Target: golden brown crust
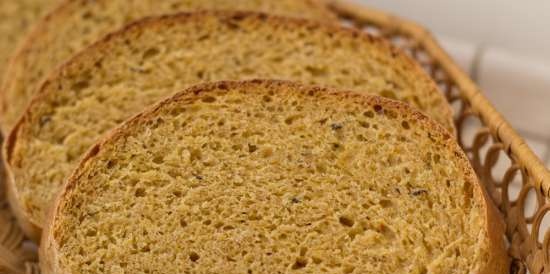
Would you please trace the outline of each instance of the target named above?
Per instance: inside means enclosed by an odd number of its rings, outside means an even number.
[[[490,251],[488,263],[477,274],[505,274],[509,264],[502,240],[503,232],[499,217],[477,178],[465,155],[453,138],[442,126],[417,110],[403,103],[396,101],[376,96],[343,91],[338,91],[333,89],[307,86],[293,82],[273,80],[251,80],[249,81],[225,81],[198,85],[176,94],[170,98],[166,99],[128,120],[124,124],[113,130],[98,142],[86,153],[78,167],[68,179],[63,189],[56,199],[50,215],[48,229],[43,233],[41,252],[41,263],[45,274],[66,273],[55,264],[57,253],[56,233],[54,224],[61,209],[66,206],[64,198],[70,194],[76,187],[80,178],[89,167],[91,163],[101,150],[120,139],[128,136],[136,126],[156,116],[166,106],[192,96],[197,100],[200,96],[213,90],[227,90],[241,87],[260,86],[260,85],[290,87],[294,90],[310,94],[321,93],[328,94],[340,101],[351,100],[367,106],[379,105],[386,109],[390,109],[413,119],[417,121],[418,125],[427,128],[435,139],[439,139],[447,149],[453,152],[467,180],[474,186],[474,197],[480,199],[479,203],[483,205],[482,211],[485,215],[487,240],[489,241]],[[277,89],[278,92],[289,92],[284,89]]]

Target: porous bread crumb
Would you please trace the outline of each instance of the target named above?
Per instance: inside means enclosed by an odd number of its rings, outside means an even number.
[[[123,125],[92,150],[70,179],[57,204],[51,226],[44,243],[43,264],[44,273],[198,273],[383,273],[450,274],[476,273],[488,265],[489,249],[485,201],[467,160],[449,134],[412,109],[393,101],[304,87],[289,83],[255,81],[242,83],[224,83],[201,86],[179,94]]]
[[[215,9],[220,10],[258,10],[278,14],[308,18],[330,22],[336,18],[320,0],[93,0],[64,0],[60,7],[43,19],[39,21],[22,48],[18,50],[17,57],[13,61],[7,72],[6,81],[3,86],[1,111],[2,115],[2,128],[6,134],[18,120],[42,81],[50,72],[76,53],[88,46],[105,35],[135,20],[149,16],[161,15],[184,11]],[[15,5],[7,2],[33,2],[36,4],[49,2],[44,0],[2,0],[2,5]]]
[[[218,13],[204,12],[148,19],[112,36],[77,56],[47,81],[45,85],[6,145],[18,203],[11,206],[22,208],[37,226],[42,226],[50,202],[81,156],[97,138],[146,106],[177,91],[196,83],[219,80],[261,78],[289,79],[309,83],[343,87],[357,91],[378,94],[392,94],[392,98],[408,102],[430,114],[449,128],[453,128],[448,105],[433,83],[423,71],[402,54],[389,47],[385,42],[339,27],[250,13]]]

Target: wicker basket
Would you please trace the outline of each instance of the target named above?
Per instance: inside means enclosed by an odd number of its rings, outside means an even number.
[[[455,110],[455,118],[460,144],[467,153],[476,172],[504,217],[506,225],[506,237],[509,243],[509,255],[512,259],[510,273],[526,273],[528,269],[531,274],[550,273],[550,231],[540,231],[540,224],[550,208],[550,173],[511,126],[502,117],[482,94],[472,81],[451,59],[424,28],[414,23],[391,15],[342,0],[331,0],[329,5],[340,16],[343,23],[361,29],[374,35],[385,37],[414,57],[430,74],[438,84]],[[0,193],[0,273],[20,274],[27,273],[40,273],[37,264],[36,247],[26,240],[11,215],[2,193]],[[535,200],[536,204],[531,210],[526,204],[528,200]],[[519,190],[517,195],[513,193],[512,188]]]

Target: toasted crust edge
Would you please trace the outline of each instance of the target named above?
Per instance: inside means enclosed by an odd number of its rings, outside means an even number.
[[[223,81],[196,85],[172,96],[148,108],[144,111],[136,115],[106,135],[91,148],[82,159],[79,165],[68,179],[57,197],[49,215],[48,224],[42,236],[42,244],[40,248],[40,254],[42,271],[46,274],[67,273],[57,265],[58,253],[53,230],[59,211],[64,205],[64,198],[73,191],[89,164],[105,146],[116,141],[120,138],[127,136],[126,132],[132,133],[131,127],[138,125],[152,117],[166,106],[178,101],[182,98],[189,95],[196,96],[218,89],[225,89],[264,86],[290,87],[301,92],[311,92],[316,93],[323,92],[342,100],[353,100],[366,106],[379,105],[403,113],[432,130],[436,137],[442,140],[445,146],[456,155],[456,159],[466,178],[473,186],[474,190],[478,195],[484,216],[489,252],[489,259],[487,265],[480,269],[477,274],[502,274],[507,273],[509,262],[502,238],[504,234],[502,219],[474,172],[465,154],[447,131],[441,125],[417,110],[404,103],[368,94],[360,94],[349,91],[342,91],[332,88],[304,85],[296,82],[276,80],[265,80],[258,79],[245,81]],[[287,90],[281,89],[277,92],[288,92]]]

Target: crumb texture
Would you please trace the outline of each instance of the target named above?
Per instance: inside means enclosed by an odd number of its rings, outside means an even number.
[[[319,0],[212,0],[161,0],[66,0],[61,8],[47,18],[39,22],[39,26],[33,30],[32,37],[20,51],[6,77],[8,81],[4,87],[3,124],[4,129],[9,130],[19,118],[44,77],[53,69],[78,52],[108,33],[118,29],[130,22],[148,16],[161,15],[183,11],[187,11],[211,9],[226,10],[258,10],[278,14],[316,19],[329,20],[335,18]],[[2,0],[0,6],[20,6],[19,2],[27,6],[41,6],[50,1],[42,0]],[[18,29],[14,28],[13,34],[19,34]],[[11,44],[5,47],[11,50],[8,46],[15,46]]]
[[[482,198],[472,177],[463,171],[469,168],[450,137],[403,106],[373,97],[345,96],[283,83],[250,82],[243,84],[205,85],[197,95],[192,91],[181,94],[155,110],[127,124],[103,144],[97,153],[78,169],[56,210],[52,231],[58,266],[67,273],[386,273],[444,274],[475,273],[479,266],[485,264],[488,250]]]
[[[283,79],[344,88],[360,92],[368,92],[408,102],[444,122],[450,117],[445,116],[447,106],[430,81],[421,81],[425,75],[400,57],[392,54],[385,44],[338,28],[251,14],[202,13],[156,19],[137,25],[78,56],[46,84],[41,95],[33,104],[19,128],[11,150],[9,161],[22,207],[39,227],[45,218],[45,212],[59,188],[86,150],[103,134],[152,103],[194,84],[210,81],[258,78]]]

